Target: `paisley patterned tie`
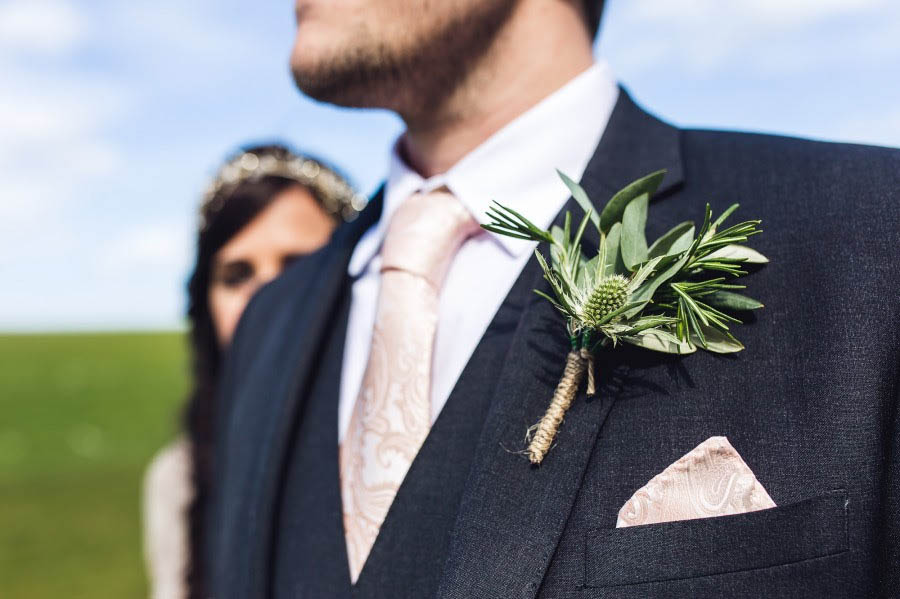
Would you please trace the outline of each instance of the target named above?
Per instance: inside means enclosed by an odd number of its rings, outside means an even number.
[[[382,250],[381,281],[370,355],[345,439],[340,449],[341,485],[344,527],[352,583],[357,580],[395,495],[429,430],[431,421],[430,394],[433,343],[438,319],[438,297],[446,272],[461,243],[478,229],[476,221],[461,203],[447,191],[435,191],[425,194],[415,194],[400,206],[391,219]]]

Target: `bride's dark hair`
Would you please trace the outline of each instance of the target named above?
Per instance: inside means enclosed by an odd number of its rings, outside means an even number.
[[[213,424],[216,406],[216,385],[222,363],[223,349],[219,346],[209,306],[208,295],[213,258],[222,247],[257,216],[282,191],[293,185],[303,185],[303,181],[291,176],[264,174],[222,185],[220,177],[202,206],[202,222],[196,243],[196,263],[187,285],[190,348],[192,352],[192,385],[184,415],[184,423],[192,456],[193,497],[187,513],[189,552],[187,582],[190,598],[204,599],[208,597],[201,545],[205,515],[210,490],[213,452]],[[348,189],[349,185],[332,169],[315,160],[299,159],[282,145],[264,145],[245,148],[233,164],[240,162],[240,156],[254,155],[253,164],[291,161],[311,164],[315,179],[320,170]],[[337,198],[316,181],[306,187],[337,221],[340,217],[332,207],[340,206],[344,216],[349,217],[354,210],[342,197]],[[284,171],[273,167],[272,171]]]

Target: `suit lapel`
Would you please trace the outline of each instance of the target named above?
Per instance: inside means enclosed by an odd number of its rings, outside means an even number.
[[[678,129],[646,112],[635,103],[625,89],[620,87],[618,100],[599,144],[584,173],[581,183],[588,191],[594,193],[590,196],[599,209],[616,192],[629,183],[658,169],[666,169],[667,173],[654,198],[659,199],[679,188],[684,179],[681,151],[681,133]]]
[[[532,467],[524,457],[512,451],[524,448],[524,431],[542,416],[563,369],[568,348],[562,317],[548,303],[535,295],[524,311],[503,369],[498,375],[497,389],[483,430],[467,488],[462,500],[437,597],[448,599],[475,597],[508,598],[530,598],[536,595],[576,497],[596,438],[612,403],[611,398],[599,396],[588,402],[582,388],[559,432],[556,443],[540,467]],[[618,101],[597,150],[588,165],[581,182],[590,197],[600,208],[610,195],[634,179],[661,168],[669,170],[658,197],[672,190],[682,182],[679,131],[639,109],[622,89]],[[534,282],[534,287],[550,292],[533,258],[521,274]],[[597,246],[596,231],[589,227],[585,242]],[[565,210],[582,213],[571,200],[558,218],[559,225]]]
[[[282,293],[279,297],[290,297],[290,303],[270,307],[265,303],[249,311],[245,322],[241,323],[234,352],[253,351],[254,355],[245,359],[238,355],[228,358],[237,365],[249,365],[240,389],[234,391],[234,404],[229,412],[227,437],[236,441],[222,448],[223,482],[221,514],[217,522],[222,526],[217,543],[221,570],[216,573],[224,596],[266,597],[271,572],[273,531],[277,523],[277,501],[280,491],[284,464],[304,393],[316,371],[328,327],[332,325],[341,295],[349,288],[347,265],[358,238],[379,216],[381,209],[380,192],[357,220],[339,228],[330,244],[318,252],[303,259],[275,283],[297,286],[298,295]],[[256,343],[250,341],[254,335],[264,335]],[[241,339],[241,332],[249,339]]]

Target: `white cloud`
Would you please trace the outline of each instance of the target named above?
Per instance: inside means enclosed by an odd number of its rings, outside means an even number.
[[[186,3],[178,0],[98,0],[89,3],[70,0],[0,0],[0,257],[0,278],[10,284],[0,297],[0,328],[18,328],[33,323],[176,323],[182,310],[182,280],[192,253],[192,208],[177,199],[191,200],[190,158],[184,149],[201,143],[178,130],[179,122],[191,133],[203,128],[204,116],[179,107],[186,97],[200,101],[208,92],[259,69],[260,54],[272,56],[271,40],[213,0]],[[204,164],[215,156],[203,156],[194,162]],[[196,179],[204,177],[199,166]]]
[[[85,190],[104,177],[109,176],[122,161],[122,149],[112,139],[112,129],[129,110],[127,94],[121,87],[107,81],[84,78],[77,82],[49,73],[28,73],[21,70],[9,70],[0,85],[0,156],[0,228],[16,232],[50,218],[59,218],[61,207],[77,203]],[[0,247],[11,242],[8,234],[0,243]]]
[[[85,39],[89,33],[88,22],[72,3],[61,0],[8,0],[0,3],[0,48],[6,51],[19,51],[29,53],[57,54],[70,50]]]
[[[45,151],[50,144],[88,136],[111,125],[125,113],[128,93],[121,86],[108,81],[83,79],[78,81],[69,81],[52,74],[28,74],[14,71],[7,71],[0,86],[0,129],[4,134],[0,143],[0,153],[20,152],[23,147],[44,146]]]
[[[45,227],[61,218],[60,208],[78,198],[83,190],[102,177],[108,176],[120,162],[121,149],[111,140],[110,130],[129,109],[129,95],[124,87],[107,77],[72,72],[64,66],[76,48],[88,41],[92,32],[90,16],[72,3],[61,0],[14,0],[0,3],[0,49],[5,51],[0,89],[0,205],[1,253],[10,256],[9,248],[27,251],[34,236],[25,233],[30,227]],[[32,56],[36,52],[47,54],[38,61]]]

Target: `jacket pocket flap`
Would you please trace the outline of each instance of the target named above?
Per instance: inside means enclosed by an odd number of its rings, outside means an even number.
[[[845,490],[836,490],[820,496],[785,506],[741,514],[613,529],[593,530],[587,533],[585,556],[585,585],[589,587],[608,587],[721,574],[783,565],[842,552],[848,549],[847,516],[847,494]]]

